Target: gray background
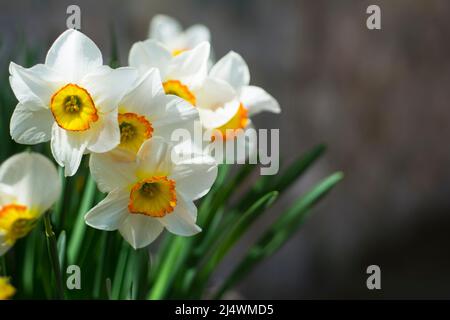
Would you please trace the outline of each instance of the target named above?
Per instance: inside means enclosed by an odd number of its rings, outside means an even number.
[[[448,147],[450,110],[449,106],[450,90],[450,2],[444,0],[348,1],[205,0],[189,1],[1,1],[0,30],[3,41],[10,47],[14,46],[22,33],[29,45],[42,47],[41,60],[47,47],[65,28],[65,10],[69,4],[78,4],[82,11],[82,30],[96,42],[107,57],[110,50],[109,28],[112,23],[116,28],[120,43],[121,61],[126,64],[127,52],[133,42],[145,39],[149,21],[154,14],[163,13],[176,17],[186,26],[196,23],[204,23],[211,28],[213,45],[217,58],[232,49],[242,54],[250,65],[253,84],[264,87],[278,99],[284,111],[280,116],[260,115],[254,121],[261,128],[281,128],[281,151],[284,162],[288,162],[317,143],[324,142],[329,146],[327,154],[302,181],[291,189],[259,225],[255,227],[221,268],[219,279],[258,235],[261,226],[269,224],[276,215],[317,180],[336,170],[343,170],[346,175],[345,181],[320,205],[301,231],[277,254],[259,266],[237,289],[237,295],[248,298],[450,298],[450,280],[450,151]],[[365,288],[365,268],[371,264],[379,264],[382,270],[382,290],[376,293]],[[370,31],[365,28],[366,9],[369,4],[379,4],[382,10],[382,31]],[[7,62],[3,55],[1,63],[3,70]]]

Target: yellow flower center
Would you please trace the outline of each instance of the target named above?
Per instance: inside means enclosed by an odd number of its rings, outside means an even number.
[[[74,84],[67,84],[67,85],[58,90],[51,98],[50,108],[55,120],[61,128],[70,131],[84,131],[89,129],[91,124],[98,120],[97,110],[93,101],[89,93],[85,89]]]
[[[163,217],[173,211],[177,203],[175,188],[175,181],[167,178],[167,176],[156,176],[139,181],[133,186],[130,193],[130,198],[128,207],[130,212],[134,214],[141,214],[153,217]]]
[[[8,278],[6,277],[0,277],[0,300],[5,300],[9,299],[14,295],[16,290],[15,289],[10,283]]]
[[[5,241],[9,244],[14,244],[16,240],[25,236],[30,232],[35,225],[37,220],[35,216],[30,212],[26,206],[19,205],[15,204],[9,204],[0,208],[0,230],[6,233]]]
[[[238,110],[234,116],[226,123],[218,128],[214,129],[214,133],[219,135],[223,140],[232,139],[236,136],[236,132],[240,129],[244,129],[247,125],[249,121],[247,109],[241,103]],[[215,141],[216,135],[212,135],[212,141]]]
[[[118,117],[121,139],[119,147],[125,149],[132,151],[133,153],[137,153],[144,141],[151,138],[153,132],[153,128],[150,122],[144,116],[140,116],[134,113],[119,113]]]
[[[187,101],[193,105],[194,107],[196,104],[196,98],[194,94],[189,90],[189,88],[177,80],[169,80],[165,82],[164,81],[163,86],[166,94],[170,94],[175,95]]]
[[[171,51],[172,55],[172,56],[176,56],[188,50],[189,49],[175,49]]]

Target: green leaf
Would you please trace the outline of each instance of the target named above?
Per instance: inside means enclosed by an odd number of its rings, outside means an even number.
[[[78,212],[77,217],[75,221],[75,226],[72,232],[69,243],[67,248],[68,260],[70,264],[76,264],[82,244],[86,228],[84,216],[92,206],[95,198],[96,192],[96,184],[92,176],[89,174],[85,189]]]
[[[62,230],[58,238],[57,243],[58,257],[60,265],[63,268],[65,262],[66,244],[66,232],[63,230]]]
[[[117,263],[117,265],[112,284],[112,290],[111,299],[116,300],[120,298],[120,296],[123,280],[125,275],[125,271],[126,265],[130,250],[129,244],[124,240],[123,239],[122,246]]]
[[[303,223],[311,210],[338,182],[342,180],[343,176],[342,172],[337,172],[318,183],[314,188],[302,197],[297,200],[292,207],[279,217],[276,221],[263,235],[249,251],[247,255],[231,273],[229,277],[224,282],[216,294],[215,298],[221,298],[225,292],[233,286],[245,276],[246,276],[255,265],[278,250],[299,228]]]
[[[257,180],[253,187],[239,202],[237,207],[241,210],[245,207],[248,202],[253,202],[262,195],[272,190],[276,190],[281,193],[285,190],[303,174],[326,150],[326,146],[322,144],[317,146],[316,146],[305,154],[295,161],[279,175],[275,176],[263,176]]]
[[[186,247],[188,240],[182,237],[176,237],[172,244],[168,249],[168,253],[166,257],[162,262],[155,282],[148,295],[148,299],[152,300],[156,300],[163,299],[172,283],[174,278],[182,263],[185,259],[189,251]]]
[[[266,209],[275,201],[278,196],[278,191],[273,191],[262,197],[245,211],[235,223],[233,227],[220,239],[217,247],[213,248],[210,255],[205,260],[207,261],[204,266],[198,273],[196,278],[192,282],[195,286],[195,288],[191,288],[191,290],[199,292],[205,285],[211,274],[229,251],[256,220],[261,214]]]

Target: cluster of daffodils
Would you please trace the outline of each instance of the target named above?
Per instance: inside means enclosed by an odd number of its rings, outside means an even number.
[[[195,147],[194,141],[173,142],[171,138],[175,129],[192,130],[196,121],[201,123],[203,130],[213,130],[208,144],[233,141],[252,126],[250,117],[261,111],[280,112],[280,107],[274,98],[261,88],[250,85],[250,76],[248,66],[239,54],[232,51],[215,63],[211,62],[210,32],[206,27],[198,25],[183,31],[179,24],[170,17],[158,15],[150,23],[150,39],[133,44],[129,54],[129,66],[113,69],[103,64],[102,54],[94,42],[81,32],[70,29],[59,36],[49,50],[44,63],[27,68],[10,63],[10,86],[19,101],[11,119],[10,130],[12,138],[18,143],[30,145],[49,142],[54,159],[64,170],[66,176],[75,176],[84,154],[90,154],[89,167],[100,191],[107,193],[106,198],[84,215],[88,225],[101,230],[118,230],[134,248],[141,248],[153,242],[164,229],[181,236],[190,236],[202,231],[197,224],[197,209],[194,201],[208,193],[217,176],[217,163],[208,150]],[[37,220],[58,198],[61,187],[55,167],[45,157],[32,153],[24,153],[8,159],[0,169],[0,255],[7,251],[16,240],[26,235]]]

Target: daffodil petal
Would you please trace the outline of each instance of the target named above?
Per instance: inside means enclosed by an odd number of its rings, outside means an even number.
[[[14,194],[14,188],[13,188],[10,186],[3,183],[0,183],[0,207],[5,206],[3,205],[9,204],[16,201],[16,197]]]
[[[105,192],[110,192],[116,188],[122,188],[134,182],[136,169],[135,162],[125,162],[116,160],[113,154],[109,153],[103,154],[91,154],[89,163],[90,171],[94,178],[100,191]]]
[[[236,92],[230,84],[223,80],[217,78],[207,77],[204,82],[200,89],[198,89],[195,93],[197,100],[196,106],[201,109],[215,110],[222,107],[226,103],[236,98]]]
[[[45,64],[56,70],[65,77],[66,82],[77,82],[81,80],[83,76],[94,70],[103,64],[102,56],[99,49],[92,40],[82,33],[73,29],[69,29],[59,36],[52,45],[47,54]]]
[[[89,74],[82,79],[81,85],[86,88],[95,101],[96,108],[102,113],[107,113],[112,111],[117,108],[120,101],[132,85],[137,79],[137,71],[132,68],[126,67],[115,69],[105,67],[102,68],[102,72]]]
[[[65,168],[65,176],[73,176],[79,168],[80,163],[89,141],[89,133],[79,132],[70,132],[61,128],[55,123],[52,128],[51,148],[53,156],[58,164]]]
[[[164,225],[167,230],[177,235],[186,236],[191,236],[201,232],[201,228],[195,223],[197,215],[197,209],[193,202],[184,199],[183,195],[177,192],[177,205],[172,213],[168,214],[161,218],[158,218],[160,222]]]
[[[152,117],[152,124],[155,130],[155,135],[161,136],[165,138],[165,140],[169,141],[172,134],[175,129],[182,129],[192,131],[196,120],[199,120],[199,114],[197,109],[192,107],[188,102],[176,96],[168,95],[162,99],[161,104],[164,108],[164,112],[157,114]]]
[[[41,64],[36,65],[30,68],[25,68],[12,62],[9,65],[10,79],[9,77],[11,87],[17,99],[21,102],[30,102],[34,109],[47,108],[50,103],[51,96],[58,88],[62,83],[60,78],[52,69],[45,65]]]
[[[207,74],[208,61],[210,53],[210,44],[207,42],[202,42],[193,49],[181,53],[173,58],[167,72],[167,76],[163,76],[163,80],[168,79],[175,79],[180,81],[185,85],[192,89],[201,85],[205,79]]]
[[[222,58],[214,65],[210,71],[209,75],[212,77],[217,78],[224,80],[234,87],[237,90],[243,86],[247,86],[250,82],[250,75],[248,67],[243,58],[235,52],[231,51]]]
[[[128,205],[129,194],[123,189],[117,188],[111,192],[98,204],[87,213],[84,218],[86,223],[90,226],[97,229],[110,231],[117,230],[126,216],[130,214],[127,207]]]
[[[51,129],[54,119],[49,109],[30,107],[30,104],[35,104],[32,102],[26,102],[25,104],[19,103],[16,107],[11,118],[10,125],[10,133],[13,140],[19,143],[31,145],[49,141],[51,138]]]
[[[165,95],[158,69],[151,68],[141,77],[136,84],[124,97],[120,103],[120,107],[125,108],[126,112],[130,112],[145,116],[148,118],[153,118],[164,114],[165,109],[164,98],[165,100]]]
[[[211,188],[217,176],[217,166],[214,160],[208,157],[199,156],[195,158],[187,160],[177,164],[174,168],[171,176],[176,182],[177,190],[189,199],[195,200],[200,198],[207,194]]]
[[[33,210],[37,210],[39,213],[43,213],[55,203],[61,192],[61,182],[57,170],[51,161],[45,157],[37,153],[24,152],[15,155],[6,160],[0,167],[0,183],[10,186],[13,189],[19,203],[25,205]]]
[[[145,41],[135,43],[130,50],[129,57],[129,65],[139,70],[140,73],[143,74],[151,68],[158,68],[163,78],[166,75],[168,67],[172,58],[172,55],[169,50],[168,50],[156,41],[150,39]]]
[[[89,143],[87,146],[87,149],[92,152],[98,153],[102,153],[110,151],[116,147],[120,142],[120,131],[117,118],[117,111],[113,111],[102,115],[98,122],[96,122],[92,129],[94,131],[97,133]]]
[[[162,224],[158,220],[154,218],[139,214],[133,214],[129,213],[124,219],[120,225],[119,230],[120,233],[131,246],[135,249],[141,248],[145,247],[153,242],[160,234],[164,228]]]
[[[170,42],[174,38],[178,36],[182,32],[182,28],[178,21],[173,18],[166,15],[159,14],[154,16],[150,23],[149,38],[152,38],[164,43]]]
[[[171,154],[171,150],[170,145],[166,142],[160,137],[154,137],[148,140],[143,143],[137,155],[138,167],[137,171],[144,173],[153,173],[157,175],[169,175],[172,169]]]
[[[188,28],[184,31],[185,35],[186,47],[187,45],[188,49],[195,47],[195,46],[204,41],[208,41],[209,42],[211,37],[209,29],[206,26],[198,24],[192,26]]]
[[[242,103],[247,109],[249,113],[249,116],[265,111],[276,113],[280,113],[281,111],[280,107],[277,101],[273,97],[260,87],[252,86],[246,86],[241,89],[240,98]]]

